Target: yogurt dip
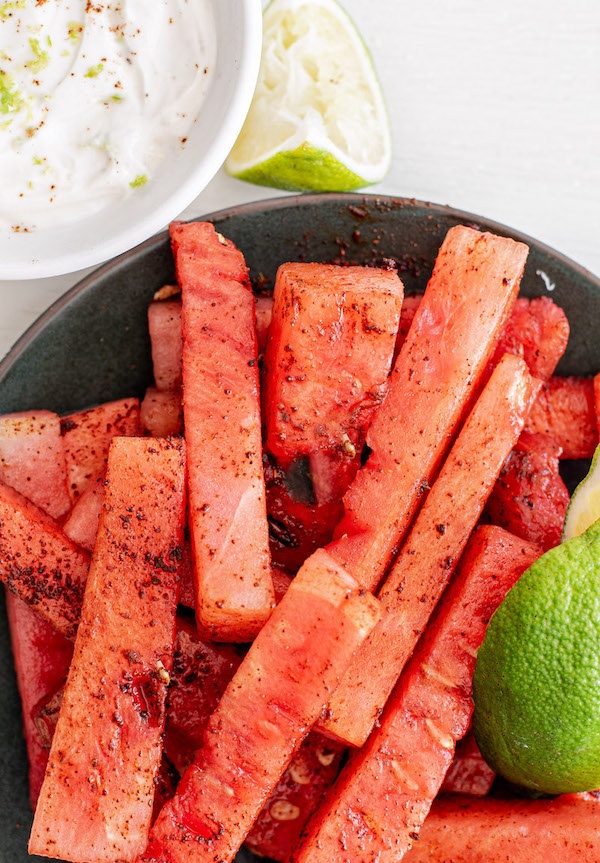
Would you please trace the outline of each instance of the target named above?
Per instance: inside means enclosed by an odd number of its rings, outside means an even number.
[[[136,193],[148,183],[177,147],[183,147],[211,81],[216,57],[216,39],[212,0],[0,0],[0,230],[27,231],[72,222],[99,210],[118,199]]]

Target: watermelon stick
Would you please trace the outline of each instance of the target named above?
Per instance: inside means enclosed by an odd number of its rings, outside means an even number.
[[[73,640],[78,626],[85,583],[88,575],[89,554],[70,540],[53,519],[11,487],[0,481],[0,579],[10,591],[21,598],[60,633]]]
[[[398,558],[379,595],[386,612],[370,637],[361,647],[328,706],[327,716],[320,728],[351,745],[361,746],[367,738],[455,567],[507,457],[518,439],[541,383],[530,375],[524,360],[506,353],[495,369],[460,432],[412,527]]]
[[[419,840],[403,858],[404,863],[488,863],[493,860],[508,863],[548,863],[553,860],[562,863],[596,863],[600,858],[600,800],[592,794],[569,794],[550,799],[533,800],[451,797],[437,801],[424,823]]]
[[[66,455],[61,432],[61,423],[58,414],[45,410],[0,415],[0,480],[18,491],[34,504],[55,519],[61,519],[71,507],[71,501],[67,484]]]
[[[60,634],[13,593],[6,592],[6,608],[9,625],[12,649],[23,717],[23,729],[27,750],[30,806],[34,810],[43,780],[48,757],[49,743],[43,738],[36,723],[38,710],[64,685],[73,652],[73,643]]]
[[[308,460],[315,499],[319,505],[340,499],[358,470],[367,429],[385,396],[403,300],[403,286],[395,270],[367,267],[295,262],[280,265],[275,281],[273,311],[264,365],[263,406],[266,448],[275,458],[279,467],[286,471],[301,458]]]
[[[69,635],[75,636],[89,563],[88,556],[68,542],[52,519],[61,518],[70,504],[67,486],[67,462],[59,417],[47,410],[0,417],[0,480],[7,483],[0,507],[0,571],[11,587],[39,605],[41,611]],[[44,739],[37,722],[40,705],[47,703],[64,685],[73,653],[73,644],[39,613],[35,604],[28,604],[9,588],[5,598],[12,650],[23,718],[23,731],[27,752],[30,805],[34,810],[48,759],[49,741]],[[71,582],[78,585],[75,591],[57,589],[58,585],[65,587]],[[10,536],[20,539],[17,545],[11,546]],[[58,604],[65,601],[63,610]]]
[[[253,825],[244,846],[259,856],[286,863],[297,845],[305,824],[317,809],[326,791],[333,783],[339,772],[346,747],[314,731],[303,741]]]
[[[169,230],[182,294],[183,362],[183,408],[188,459],[189,523],[194,560],[195,604],[198,629],[213,640],[247,642],[257,634],[274,607],[274,591],[271,576],[263,467],[254,300],[245,262],[241,252],[207,223],[174,223]]]
[[[181,303],[180,298],[175,299],[170,298],[165,300],[155,300],[148,306],[148,328],[151,344],[152,360],[155,386],[158,391],[165,392],[181,390],[182,380],[182,346]]]
[[[458,742],[452,763],[445,776],[443,784],[440,790],[443,793],[461,794],[478,797],[484,797],[489,793],[496,778],[496,774],[483,758],[471,729],[463,739]]]
[[[531,412],[527,426],[527,430],[533,433],[542,433],[550,435],[561,449],[561,459],[583,459],[592,457],[599,440],[599,431],[596,419],[596,410],[593,378],[553,376],[546,381]]]
[[[360,587],[324,550],[317,550],[302,567],[276,609],[251,646],[208,723],[203,745],[196,753],[194,761],[183,776],[174,798],[164,805],[151,831],[149,846],[139,860],[166,863],[224,863],[232,860],[292,757],[327,702],[351,656],[379,618],[378,601]]]
[[[110,442],[114,436],[132,436],[140,434],[140,404],[138,398],[124,398],[113,401],[105,402],[90,408],[72,413],[61,417],[60,424],[64,448],[69,492],[74,502],[98,478],[104,476]]]
[[[30,838],[29,852],[84,863],[111,863],[135,859],[146,845],[152,810],[155,778],[160,764],[165,701],[173,650],[178,579],[185,513],[183,441],[120,437],[113,439],[109,452],[106,495],[84,598],[75,649]]]
[[[547,296],[530,299],[518,296],[510,317],[502,333],[492,361],[494,366],[506,351],[524,359],[533,375],[546,381],[554,372],[567,347],[570,329],[568,320],[564,310],[557,305]]]
[[[600,437],[600,374],[596,374],[593,380],[594,398],[595,413],[597,430]]]
[[[309,823],[306,836],[292,858],[295,863],[354,863],[371,860],[381,863],[396,863],[412,844],[452,761],[455,744],[467,731],[473,707],[471,693],[475,657],[490,616],[519,576],[541,554],[538,549],[494,526],[485,526],[478,529],[469,543],[455,577],[389,701],[378,726],[362,749],[355,751],[323,804]]]
[[[330,553],[365,587],[374,591],[380,582],[411,521],[422,494],[430,482],[485,368],[516,298],[528,250],[524,244],[459,225],[449,231],[439,251],[434,270],[392,372],[389,391],[368,432],[367,443],[372,452],[364,467],[359,471],[344,498],[345,513],[336,530]]]

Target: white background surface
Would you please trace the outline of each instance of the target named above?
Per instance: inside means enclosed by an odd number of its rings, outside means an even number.
[[[371,51],[389,107],[394,141],[392,170],[382,184],[369,190],[449,204],[503,222],[555,247],[600,276],[600,4],[595,0],[509,0],[493,3],[476,0],[343,0]],[[28,282],[0,282],[0,358],[39,314],[83,275],[78,274]],[[234,180],[220,173],[184,216],[199,216],[234,204],[280,194]]]

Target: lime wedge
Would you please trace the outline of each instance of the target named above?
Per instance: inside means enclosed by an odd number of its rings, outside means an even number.
[[[378,182],[386,175],[391,157],[391,141],[388,117],[378,80],[368,51],[347,13],[333,0],[272,0],[263,16],[263,52],[257,86],[245,124],[225,164],[228,174],[249,182],[294,191],[347,191]]]
[[[580,535],[591,525],[600,518],[600,444],[595,451],[588,474],[575,489],[566,512],[562,536],[563,542]]]

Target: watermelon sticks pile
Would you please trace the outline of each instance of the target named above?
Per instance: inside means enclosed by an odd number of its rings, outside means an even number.
[[[600,861],[600,804],[591,793],[536,801],[511,798],[482,759],[470,731],[472,673],[487,623],[508,590],[542,551],[558,544],[569,495],[559,472],[560,458],[590,458],[598,442],[600,380],[553,376],[570,334],[566,315],[547,297],[531,300],[517,296],[528,250],[522,243],[459,225],[447,233],[423,297],[407,296],[395,269],[282,262],[272,296],[254,297],[243,253],[207,223],[174,223],[170,231],[178,284],[159,290],[147,311],[155,379],[142,401],[130,397],[61,417],[43,409],[0,417],[0,576],[5,585],[29,761],[33,818],[30,853],[82,863],[225,863],[243,847],[283,863],[387,863],[398,861]]]

